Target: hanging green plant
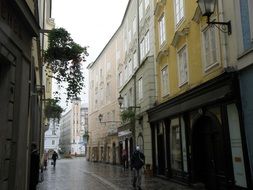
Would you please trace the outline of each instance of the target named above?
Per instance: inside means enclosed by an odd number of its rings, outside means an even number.
[[[53,99],[48,99],[45,105],[44,113],[46,118],[49,119],[53,119],[53,120],[57,119],[59,123],[60,117],[61,119],[61,114],[63,111],[63,109],[58,104],[57,105],[58,101]]]
[[[121,112],[121,118],[123,123],[130,122],[134,122],[135,118],[135,112],[130,108],[127,109]]]
[[[87,47],[82,47],[78,44],[74,42],[69,33],[63,28],[55,28],[49,32],[48,39],[49,44],[48,48],[45,52],[44,56],[46,63],[46,67],[50,69],[53,73],[50,77],[55,78],[58,84],[63,82],[67,82],[66,92],[67,90],[67,100],[77,98],[81,91],[84,86],[84,78],[83,74],[81,64],[86,61],[86,56],[88,56]]]

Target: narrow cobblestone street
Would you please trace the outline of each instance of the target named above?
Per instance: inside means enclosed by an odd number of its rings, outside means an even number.
[[[120,166],[115,166],[108,164],[95,163],[91,162],[87,162],[85,158],[75,158],[73,159],[62,159],[57,161],[57,164],[55,169],[50,164],[45,172],[44,170],[44,181],[38,185],[38,190],[120,190],[133,189],[131,185],[131,170],[123,171]],[[190,188],[186,186],[182,186],[168,181],[157,178],[148,178],[146,177],[143,181],[142,186],[144,190],[190,190]]]

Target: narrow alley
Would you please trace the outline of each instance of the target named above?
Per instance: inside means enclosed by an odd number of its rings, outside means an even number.
[[[55,169],[50,164],[45,172],[44,170],[44,181],[38,185],[38,190],[121,190],[134,189],[131,184],[131,170],[123,171],[122,167],[109,164],[95,163],[91,162],[87,162],[85,158],[76,158],[72,159],[62,159],[57,161],[57,164]],[[145,180],[143,176],[143,181],[142,185],[143,189],[148,190],[190,190],[189,187],[180,185],[154,177],[145,178]]]

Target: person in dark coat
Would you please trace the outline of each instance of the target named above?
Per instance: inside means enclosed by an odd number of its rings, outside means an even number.
[[[124,172],[126,170],[127,166],[127,157],[128,159],[127,154],[127,152],[124,148],[122,155],[122,161]]]
[[[131,169],[133,169],[133,187],[136,188],[137,186],[138,190],[141,190],[141,186],[142,174],[143,173],[142,169],[144,165],[145,161],[145,157],[143,153],[140,151],[140,147],[138,146],[137,146],[135,151],[133,153],[131,159]]]
[[[58,153],[57,155],[56,151],[54,151],[52,156],[53,164],[54,168],[56,165],[56,161],[58,158]]]
[[[34,143],[33,142],[31,146],[31,150],[30,167],[30,179],[29,190],[36,190],[36,186],[37,186],[39,179],[40,162],[39,154],[37,149],[37,145]]]

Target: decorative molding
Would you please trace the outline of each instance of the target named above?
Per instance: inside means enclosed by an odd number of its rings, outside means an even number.
[[[167,0],[160,0],[158,1],[157,2],[155,6],[154,15],[156,15],[156,17],[161,10],[166,4]]]
[[[118,65],[118,69],[117,67],[118,71],[122,71],[123,65],[124,64],[120,63]]]
[[[195,11],[194,15],[192,19],[193,21],[199,24],[202,16],[201,10],[200,10],[199,6],[198,6]]]
[[[180,31],[176,31],[173,38],[171,45],[174,47],[176,47],[181,37],[187,36],[188,35],[190,30],[189,27],[186,27],[184,28]]]
[[[109,72],[106,77],[106,80],[108,80],[112,78],[112,76]]]
[[[162,59],[161,58],[169,55],[169,48],[165,48],[167,49],[161,50],[159,51],[156,58],[156,62],[158,62]]]

